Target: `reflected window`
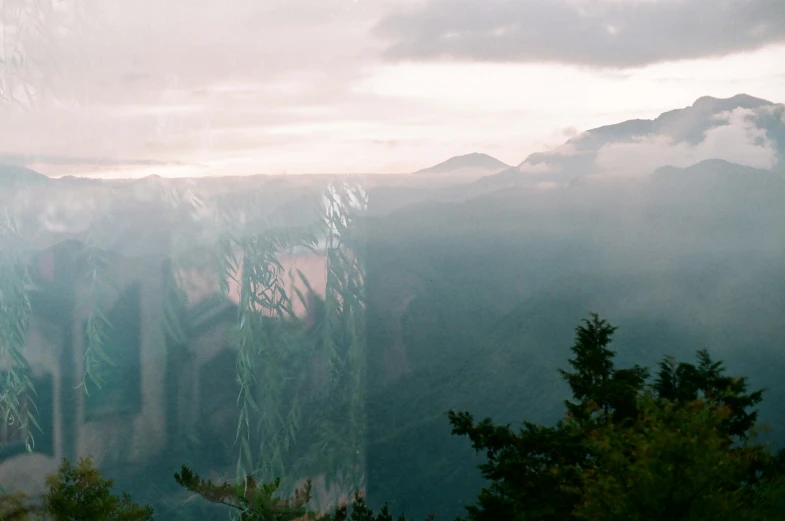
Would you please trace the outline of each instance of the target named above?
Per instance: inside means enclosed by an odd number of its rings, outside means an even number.
[[[34,401],[36,406],[32,412],[41,429],[39,430],[31,423],[23,424],[19,422],[9,421],[9,411],[0,406],[0,413],[3,417],[0,421],[0,461],[26,451],[25,442],[31,429],[33,437],[33,451],[54,456],[53,436],[54,432],[54,409],[53,378],[50,373],[40,377],[32,377],[31,380],[37,395],[31,400],[28,392],[23,392],[19,398],[19,407],[22,415],[27,416]],[[0,378],[5,379],[8,373],[0,373]]]
[[[2,422],[0,422],[0,442],[3,446],[21,443],[24,444],[29,428],[25,428],[25,425],[20,422],[15,420],[16,415],[12,415],[7,407],[0,406],[0,412],[2,415]],[[28,392],[24,392],[19,398],[19,407],[21,416],[27,416],[29,408]]]
[[[141,411],[141,308],[140,285],[136,283],[125,290],[113,307],[106,314],[109,324],[105,331],[105,344],[103,348],[113,365],[104,362],[99,369],[103,382],[100,389],[90,383],[89,394],[85,398],[85,421],[91,421],[106,415],[133,415]],[[87,322],[83,326],[86,332]]]

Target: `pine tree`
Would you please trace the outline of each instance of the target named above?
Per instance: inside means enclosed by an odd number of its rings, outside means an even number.
[[[731,377],[724,374],[725,368],[723,362],[713,361],[707,350],[703,349],[697,352],[699,364],[695,365],[682,362],[677,365],[672,357],[666,357],[660,364],[660,369],[653,387],[659,397],[671,401],[686,402],[700,398],[706,399],[713,403],[730,408],[731,414],[721,426],[729,436],[748,439],[757,420],[757,411],[748,410],[761,402],[764,390],[758,390],[748,394],[747,377]]]
[[[596,314],[591,314],[591,320],[586,319],[576,329],[576,339],[571,351],[576,356],[568,361],[575,372],[559,370],[560,375],[564,378],[571,388],[575,402],[565,401],[565,405],[570,416],[579,420],[596,422],[619,421],[636,416],[635,397],[649,375],[648,370],[637,365],[629,369],[615,369],[613,360],[617,353],[608,347],[617,328],[611,325]]]
[[[479,493],[477,505],[467,507],[469,521],[644,520],[783,520],[782,499],[785,495],[785,451],[774,457],[765,445],[752,443],[757,412],[751,409],[762,400],[763,390],[747,392],[747,379],[727,376],[722,362],[714,362],[705,350],[698,352],[698,366],[663,359],[655,383],[647,386],[648,370],[636,365],[629,369],[615,369],[613,359],[616,353],[609,348],[615,328],[594,314],[577,328],[570,371],[559,371],[572,390],[573,401],[566,401],[567,417],[552,428],[525,422],[519,430],[493,424],[489,418],[477,423],[469,413],[448,412],[454,435],[467,435],[476,451],[485,453],[487,460],[480,469],[490,483]]]

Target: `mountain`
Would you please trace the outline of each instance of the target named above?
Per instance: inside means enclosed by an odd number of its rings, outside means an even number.
[[[57,182],[62,185],[78,187],[85,186],[100,186],[106,183],[104,180],[99,178],[79,177],[71,175],[67,175],[69,176],[64,176],[57,179]]]
[[[489,190],[506,188],[512,185],[529,186],[543,184],[564,185],[584,176],[605,176],[614,177],[645,176],[664,166],[688,167],[705,160],[718,159],[751,167],[785,172],[785,104],[778,104],[744,94],[739,94],[730,98],[722,99],[706,96],[699,98],[689,107],[668,111],[651,120],[637,119],[588,130],[549,151],[531,154],[519,165],[477,181],[477,189]]]
[[[367,249],[368,402],[368,496],[375,505],[393,498],[391,507],[423,518],[429,509],[456,516],[472,489],[482,485],[470,463],[470,448],[449,438],[443,410],[470,410],[476,418],[493,417],[501,424],[525,420],[551,423],[563,413],[561,398],[570,394],[554,371],[567,366],[573,324],[595,309],[621,327],[617,339],[620,367],[640,363],[653,367],[666,354],[689,361],[698,346],[706,346],[741,372],[755,375],[756,385],[779,393],[761,414],[780,433],[785,417],[776,405],[783,393],[775,382],[784,360],[779,351],[785,331],[776,313],[782,309],[785,279],[781,270],[785,187],[778,173],[711,158],[685,168],[666,167],[633,182],[577,183],[564,190],[536,191],[518,187],[459,202],[424,201],[369,223]]]
[[[415,172],[415,174],[432,175],[464,175],[487,174],[493,172],[498,172],[511,166],[487,154],[477,153],[470,154],[454,157],[434,166]]]
[[[52,181],[49,177],[37,172],[22,166],[6,164],[7,165],[0,164],[0,186],[4,187],[13,186],[19,186],[40,185]]]
[[[664,180],[700,179],[708,175],[713,179],[730,179],[737,178],[751,180],[759,180],[768,181],[785,179],[784,176],[771,170],[751,167],[734,163],[720,159],[708,159],[685,168],[674,167],[670,165],[658,168],[652,175],[652,179]]]
[[[780,207],[777,203],[785,192],[785,174],[768,170],[741,165],[718,159],[709,159],[685,168],[669,166],[659,168],[649,178],[649,186],[653,196],[658,194],[666,200],[672,201],[693,196],[697,193],[702,193],[704,197],[716,202],[718,198],[727,199],[744,196],[747,203],[751,204],[753,197],[759,205],[763,200]]]

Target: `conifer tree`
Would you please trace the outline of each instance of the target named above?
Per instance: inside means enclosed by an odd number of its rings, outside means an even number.
[[[629,369],[616,369],[613,362],[616,352],[608,347],[617,328],[611,325],[596,314],[592,314],[590,320],[586,319],[576,329],[576,339],[571,351],[576,356],[568,361],[575,372],[559,370],[560,375],[564,378],[571,388],[575,402],[565,401],[566,408],[570,416],[585,421],[606,422],[612,420],[617,422],[636,416],[635,397],[649,375],[648,370],[637,365]]]
[[[654,383],[647,385],[648,369],[636,365],[628,369],[616,369],[613,360],[616,353],[609,348],[615,328],[594,314],[577,327],[570,363],[573,371],[559,371],[572,390],[573,400],[566,400],[567,417],[551,428],[526,422],[515,432],[509,425],[497,426],[489,419],[476,422],[468,412],[447,412],[455,434],[468,436],[477,452],[484,452],[487,460],[480,468],[489,483],[479,494],[476,505],[467,506],[467,521],[662,520],[672,521],[785,520],[784,451],[775,457],[766,445],[753,443],[758,412],[752,408],[762,401],[763,390],[749,392],[746,379],[726,375],[723,363],[713,361],[705,349],[698,352],[698,366],[665,358]]]

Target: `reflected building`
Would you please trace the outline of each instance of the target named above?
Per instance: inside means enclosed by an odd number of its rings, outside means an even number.
[[[225,298],[212,298],[214,287],[209,278],[195,271],[178,274],[187,298],[177,310],[186,336],[177,340],[164,327],[165,289],[174,277],[171,261],[164,256],[130,257],[112,256],[112,275],[119,289],[101,305],[109,322],[104,345],[112,364],[102,364],[100,372],[104,380],[100,389],[88,382],[88,393],[82,388],[88,346],[86,325],[92,303],[90,289],[79,281],[85,268],[80,263],[83,244],[77,241],[64,241],[37,254],[30,269],[33,285],[30,289],[32,313],[25,349],[37,395],[34,399],[42,432],[34,431],[35,444],[31,453],[25,449],[26,432],[5,423],[0,431],[0,482],[8,490],[23,490],[33,495],[43,491],[44,476],[55,472],[64,457],[72,461],[89,456],[103,472],[144,475],[145,471],[181,456],[183,443],[195,438],[202,463],[227,478],[222,469],[233,469],[236,461],[234,441],[238,417],[236,372],[237,346],[231,331],[237,322],[239,300],[236,285]],[[326,256],[301,252],[279,258],[286,272],[303,272],[312,293],[294,276],[286,282],[289,293],[296,287],[308,296],[305,302],[294,301],[294,311],[308,328],[318,319],[311,315],[325,292],[327,267]],[[310,372],[318,374],[321,363],[314,358]],[[23,397],[22,404],[30,403],[29,397]]]

